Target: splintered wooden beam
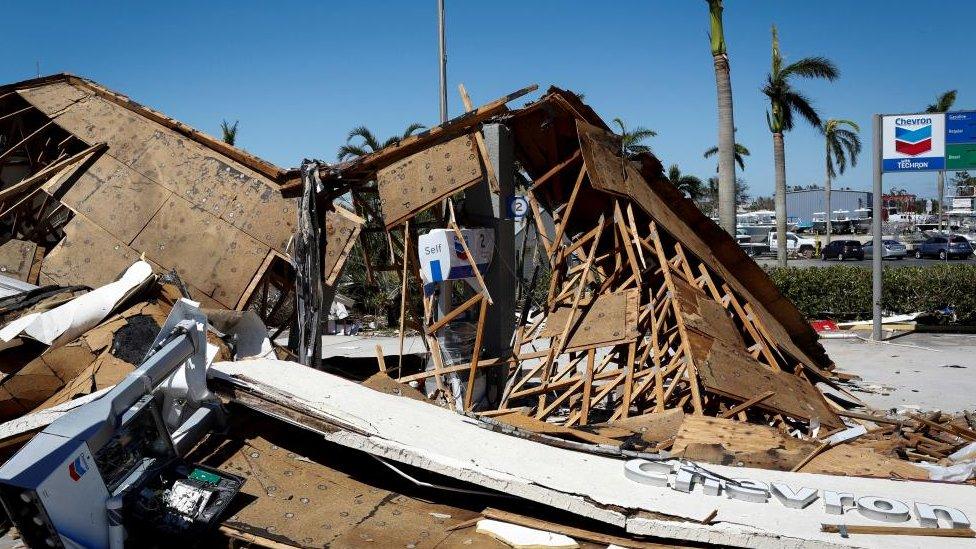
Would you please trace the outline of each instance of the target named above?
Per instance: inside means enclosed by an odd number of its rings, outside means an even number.
[[[474,295],[465,302],[447,313],[425,329],[426,333],[433,335],[437,331],[472,307],[474,305],[484,299],[484,294],[479,294]]]
[[[564,210],[552,241],[553,251],[557,249],[561,245],[563,236],[576,201],[579,192],[586,175],[586,167],[584,163],[580,170]],[[549,255],[552,256],[552,250]]]
[[[408,293],[407,280],[409,257],[408,251],[410,244],[409,219],[404,223],[404,252],[402,256],[403,270],[402,268],[401,291],[399,343],[398,370],[398,374],[402,373],[403,351],[406,314],[407,295]]]
[[[49,127],[54,124],[54,120],[50,120],[15,144],[10,147],[6,150],[0,153],[0,161],[4,160],[15,151],[27,144]]]
[[[638,285],[643,285],[643,280],[641,275],[642,267],[638,264],[636,254],[632,246],[632,239],[618,201],[614,202],[614,221],[620,237],[626,256]]]
[[[759,350],[772,368],[778,370],[778,364],[776,359],[738,302],[734,295],[728,289],[728,287],[723,285],[727,293],[723,295],[718,289],[710,275],[706,266],[701,262],[699,269],[707,287],[715,300],[727,307],[732,306],[733,310],[754,342],[759,346]]]
[[[595,355],[596,349],[588,349],[587,355],[586,369],[584,375],[584,381],[579,423],[582,425],[587,425],[589,419],[594,371]]]
[[[464,410],[471,410],[472,402],[472,395],[480,356],[487,306],[487,302],[482,299],[476,329],[476,335],[472,352],[471,364],[464,399]]]
[[[729,418],[766,399],[771,397],[776,393],[773,391],[768,391],[739,404],[719,415],[720,418]]]
[[[675,319],[682,341],[682,346],[684,350],[686,370],[692,395],[692,403],[695,415],[703,415],[703,408],[694,361],[690,348],[689,340],[680,305],[677,299],[672,299],[671,304],[675,314]],[[650,231],[662,269],[664,278],[669,291],[673,295],[678,295],[673,281],[669,262],[665,254],[655,222],[653,220],[650,225]],[[673,390],[678,383],[673,382],[669,390]]]
[[[583,157],[581,149],[576,149],[576,151],[567,159],[554,166],[543,175],[535,179],[530,187],[530,191],[534,191],[551,180],[556,176],[563,172],[563,170]]]
[[[387,371],[383,349],[381,345],[377,344],[375,348],[379,370],[384,373]]]
[[[474,132],[476,144],[483,162],[491,190],[496,193],[500,192],[500,187],[493,168],[482,131],[479,130]],[[461,98],[466,112],[470,113],[474,109],[467,91],[463,83],[458,86]]]

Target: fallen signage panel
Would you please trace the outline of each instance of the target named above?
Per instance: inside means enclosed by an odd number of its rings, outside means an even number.
[[[892,503],[898,512],[903,505],[915,525],[926,504],[955,508],[967,517],[976,517],[976,500],[973,486],[928,482],[883,480],[717,466],[695,469],[677,467],[664,486],[640,483],[625,476],[625,460],[558,448],[484,429],[477,420],[415,400],[377,392],[341,378],[284,361],[216,362],[210,370],[212,389],[233,396],[240,403],[321,433],[331,442],[622,527],[635,534],[743,547],[827,547],[846,546],[896,548],[918,547],[918,540],[908,535],[895,538],[862,536],[848,539],[820,531],[822,523],[879,524],[870,511]],[[723,488],[712,492],[709,474],[780,486],[758,503],[728,496]],[[833,494],[856,494],[860,511],[844,507],[842,517],[828,512]],[[969,547],[969,541],[946,539],[944,547]],[[690,492],[682,491],[683,482],[690,482]]]

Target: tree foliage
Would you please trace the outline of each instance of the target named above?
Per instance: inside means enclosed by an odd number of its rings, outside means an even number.
[[[347,134],[346,143],[339,148],[337,155],[339,161],[361,156],[377,151],[397,143],[411,136],[416,132],[426,129],[426,126],[418,123],[411,123],[404,131],[401,135],[391,137],[382,142],[365,126],[359,126],[354,128]]]
[[[830,119],[823,123],[822,129],[826,142],[826,167],[829,177],[834,178],[845,172],[848,162],[852,167],[856,166],[857,158],[861,151],[862,145],[858,134],[860,130],[858,125],[853,121],[842,119]]]
[[[817,128],[821,128],[821,120],[810,99],[793,86],[794,78],[822,79],[833,81],[839,77],[839,71],[832,61],[824,57],[817,56],[804,58],[784,66],[779,46],[777,29],[773,26],[772,57],[771,69],[767,76],[767,81],[761,91],[770,99],[770,111],[767,111],[767,122],[771,131],[777,133],[793,130],[794,118],[797,114]]]
[[[222,120],[220,127],[222,134],[222,140],[233,147],[235,145],[239,121],[236,119],[232,125],[226,119]]]
[[[621,138],[621,152],[625,157],[630,158],[642,153],[652,153],[652,148],[645,143],[649,138],[657,136],[656,132],[645,127],[639,126],[632,128],[628,128],[620,118],[614,118],[613,121],[619,129],[619,135]]]

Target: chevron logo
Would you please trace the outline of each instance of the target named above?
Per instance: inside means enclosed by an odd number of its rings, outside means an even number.
[[[928,151],[932,150],[932,124],[922,126],[912,129],[899,125],[895,127],[895,150],[899,153],[911,156],[915,156]]]

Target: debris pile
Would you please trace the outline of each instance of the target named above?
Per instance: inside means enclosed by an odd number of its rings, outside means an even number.
[[[462,88],[467,114],[373,153],[336,165],[307,160],[300,169],[282,170],[83,78],[61,75],[0,87],[0,178],[0,423],[0,498],[26,539],[117,546],[129,532],[118,524],[150,524],[169,535],[197,532],[243,544],[282,546],[445,543],[492,547],[492,538],[511,545],[652,547],[658,541],[766,547],[788,542],[835,543],[838,533],[967,536],[976,462],[976,417],[933,412],[893,415],[865,408],[848,390],[810,325],[738,244],[665,180],[661,163],[651,154],[628,156],[602,119],[572,93],[553,88],[521,109],[506,105],[536,89],[533,85],[475,109]],[[399,304],[396,354],[377,346],[374,376],[322,359],[322,328],[351,255],[360,256],[369,288],[382,276],[396,276]],[[89,525],[68,534],[75,517],[53,503],[47,483],[65,470],[83,491],[74,494],[95,510]],[[834,521],[857,508],[862,520],[919,521],[896,532]],[[408,336],[427,346],[427,362],[403,361]],[[825,509],[795,516],[819,497]],[[783,503],[758,514],[753,505]]]

